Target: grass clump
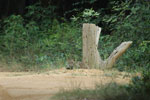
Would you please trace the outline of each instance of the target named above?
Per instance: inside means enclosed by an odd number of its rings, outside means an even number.
[[[120,85],[115,83],[111,83],[103,85],[98,85],[93,89],[85,89],[77,88],[70,91],[62,91],[54,96],[52,99],[57,100],[150,100],[150,71],[149,67],[145,70],[143,70],[141,75],[139,76],[134,76],[129,84],[125,85]]]
[[[150,96],[145,92],[141,91],[141,93],[136,93],[132,91],[129,91],[126,86],[122,86],[115,83],[110,83],[106,85],[96,86],[96,88],[94,89],[84,89],[84,90],[79,88],[69,91],[62,91],[51,98],[51,100],[150,100]],[[134,87],[129,87],[132,88]]]
[[[128,93],[125,88],[121,87],[123,86],[118,85],[115,83],[110,83],[106,85],[99,85],[94,88],[96,89],[85,89],[83,90],[79,88],[69,91],[62,91],[54,96],[53,98],[52,96],[52,99],[57,100],[128,100]]]

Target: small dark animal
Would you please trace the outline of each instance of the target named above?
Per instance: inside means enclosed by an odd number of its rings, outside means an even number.
[[[74,68],[74,60],[72,59],[70,59],[66,62],[68,63],[66,67],[66,69],[71,70]]]

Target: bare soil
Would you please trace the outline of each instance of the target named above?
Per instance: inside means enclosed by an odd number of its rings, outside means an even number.
[[[86,88],[91,88],[91,89],[95,87],[95,84],[105,84],[114,81],[118,83],[119,84],[125,84],[129,83],[131,75],[127,74],[129,73],[115,71],[113,70],[110,71],[91,69],[90,70],[86,69],[66,70],[64,69],[56,69],[58,70],[54,70],[40,73],[28,72],[0,72],[0,100],[52,100],[49,98],[58,92],[65,89],[81,88],[85,89]]]

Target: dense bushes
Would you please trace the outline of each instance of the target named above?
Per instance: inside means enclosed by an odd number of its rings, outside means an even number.
[[[134,67],[143,67],[147,66],[149,62],[148,61],[150,58],[146,55],[149,55],[149,52],[146,50],[149,49],[149,42],[148,44],[150,33],[149,35],[150,29],[148,28],[150,25],[150,23],[148,23],[150,20],[149,15],[150,17],[150,11],[149,13],[150,8],[149,3],[135,2],[133,6],[132,4],[130,11],[130,15],[129,15],[122,21],[118,22],[118,25],[116,27],[116,33],[119,38],[120,36],[122,40],[132,40],[133,42],[132,48],[129,53],[130,56],[128,57],[130,60],[131,62],[127,65]],[[144,59],[143,60],[143,55],[145,55]]]
[[[0,25],[3,25],[3,28],[1,36],[1,43],[0,49],[2,57],[4,58],[4,57],[15,60],[16,62],[20,62],[27,66],[29,65],[29,67],[34,65],[38,65],[43,66],[43,64],[47,63],[51,64],[58,60],[58,59],[62,59],[64,60],[71,56],[74,59],[79,60],[81,55],[81,29],[79,25],[75,25],[74,23],[68,23],[68,22],[64,20],[64,22],[60,23],[57,19],[53,17],[54,15],[53,13],[52,15],[53,8],[43,8],[38,4],[28,7],[29,11],[25,16],[15,15],[13,15],[9,17],[4,19],[2,24]]]
[[[141,0],[133,1],[132,0],[128,2],[122,2],[120,5],[119,2],[112,2],[113,6],[112,7],[112,11],[113,13],[105,15],[102,18],[102,22],[103,26],[107,31],[107,27],[106,29],[107,25],[109,30],[110,28],[111,35],[105,36],[103,38],[101,42],[100,47],[102,53],[101,54],[106,58],[105,56],[109,56],[104,52],[106,52],[110,53],[114,48],[122,42],[125,41],[133,41],[133,43],[131,47],[121,58],[116,66],[121,70],[125,69],[129,69],[141,68],[143,67],[144,68],[149,65],[150,57],[149,59],[150,54],[148,49],[150,48],[149,45],[150,29],[148,28],[150,25],[150,17],[149,19],[150,13],[150,4],[149,2],[139,1]],[[105,44],[103,42],[104,40]]]
[[[112,8],[115,13],[107,16],[111,16],[109,17],[103,17],[106,19],[102,20],[110,27],[112,36],[110,36],[112,38],[107,39],[109,36],[104,36],[106,37],[102,40],[108,41],[104,46],[106,45],[110,49],[117,45],[119,44],[116,44],[123,41],[127,41],[129,40],[133,41],[133,45],[131,47],[119,61],[116,66],[121,70],[127,69],[131,71],[134,69],[138,69],[138,70],[142,71],[142,74],[139,76],[133,78],[131,83],[128,87],[127,89],[130,95],[130,99],[134,100],[140,99],[145,100],[150,99],[149,92],[150,94],[150,50],[149,52],[150,46],[150,33],[150,22],[150,2],[147,2],[138,0],[136,1],[131,1],[123,3],[122,3],[119,5],[115,6]],[[109,50],[105,50],[103,51],[110,52]],[[111,42],[114,42],[113,46],[112,44],[111,46]],[[121,6],[124,5],[124,7]],[[105,54],[104,57],[105,59]]]
[[[67,21],[66,19],[59,16],[54,11],[58,8],[54,6],[41,7],[40,3],[27,7],[28,12],[23,16],[17,15],[13,15],[0,21],[1,25],[0,43],[0,47],[1,57],[4,58],[4,57],[15,60],[15,61],[20,62],[26,65],[41,65],[46,62],[52,64],[58,59],[63,59],[63,65],[66,59],[71,57],[76,60],[81,60],[81,53],[82,49],[81,34],[82,24],[86,22],[90,23],[94,23],[102,27],[102,34],[100,38],[99,49],[101,55],[103,59],[106,59],[113,50],[114,48],[118,46],[121,42],[130,40],[133,41],[132,47],[124,54],[116,65],[119,70],[141,68],[149,67],[150,63],[149,53],[149,48],[150,48],[149,44],[150,28],[149,30],[150,22],[150,17],[149,19],[150,14],[149,10],[150,10],[149,2],[140,1],[140,0],[121,1],[117,1],[113,0],[114,1],[110,1],[108,5],[110,7],[103,9],[95,9],[97,10],[87,8],[83,9],[79,12],[72,15],[71,20]],[[76,5],[80,5],[80,3],[76,3]],[[97,1],[92,1],[94,2],[90,4],[92,4]]]

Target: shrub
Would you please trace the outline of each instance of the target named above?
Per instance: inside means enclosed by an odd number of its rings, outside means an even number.
[[[101,41],[102,47],[104,43],[105,44],[107,44],[105,46],[108,50],[103,49],[108,53],[114,49],[118,44],[124,41],[134,41],[130,49],[124,54],[116,65],[119,70],[129,69],[127,70],[129,70],[137,68],[138,69],[142,67],[144,68],[145,66],[149,65],[149,51],[147,51],[149,48],[149,43],[148,43],[150,35],[150,27],[149,29],[150,23],[150,17],[149,19],[150,14],[149,9],[150,11],[150,3],[148,2],[143,1],[139,0],[133,1],[135,0],[131,0],[129,1],[122,2],[118,1],[114,1],[110,2],[111,12],[113,12],[100,17],[102,18],[101,22],[103,26],[102,26],[104,29],[105,30],[101,32],[110,32],[109,39],[105,40],[105,42]],[[103,9],[100,13],[104,13]],[[104,52],[101,50],[100,50],[100,51]]]
[[[150,92],[150,68],[145,68],[142,72],[141,76],[137,76],[133,77],[131,83],[126,87],[128,88],[126,88],[130,95],[130,97],[132,100],[136,99],[134,100],[142,100],[140,99],[145,100],[149,100],[150,98],[150,94],[149,96]]]
[[[54,20],[53,8],[50,7],[44,8],[38,4],[34,4],[36,5],[30,6],[28,8],[28,12],[25,17],[24,15],[23,17],[19,15],[12,15],[2,21],[4,22],[2,33],[0,38],[2,39],[1,41],[1,45],[2,45],[0,50],[2,53],[2,55],[11,60],[12,59],[17,61],[15,62],[20,62],[22,63],[29,68],[34,65],[41,66],[43,67],[45,63],[50,63],[50,65],[56,63],[57,59],[62,59],[64,60],[70,57],[71,57],[76,60],[80,60],[81,56],[81,29],[79,25],[75,25],[75,23],[68,22],[64,20],[64,22],[60,23],[57,18],[57,16]]]

